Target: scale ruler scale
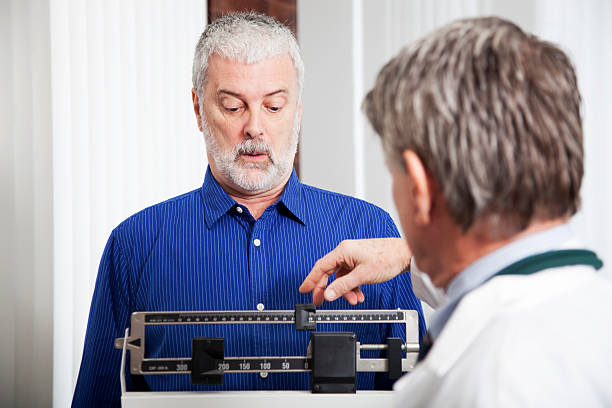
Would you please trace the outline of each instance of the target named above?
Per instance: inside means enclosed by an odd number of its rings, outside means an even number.
[[[289,357],[226,357],[217,363],[216,371],[220,373],[269,372],[305,372],[310,370],[311,364],[311,359],[306,357],[298,357],[293,356]],[[143,374],[170,374],[191,373],[191,358],[177,358],[175,359],[145,359],[142,361],[141,370]]]
[[[197,324],[253,324],[264,323],[295,324],[295,311],[286,310],[265,312],[255,311],[213,311],[191,312],[135,312],[132,316],[132,324],[139,322],[142,316],[145,325]],[[405,315],[407,311],[399,310],[383,311],[379,310],[350,311],[330,310],[319,310],[308,317],[309,322],[328,323],[397,323],[405,320]]]

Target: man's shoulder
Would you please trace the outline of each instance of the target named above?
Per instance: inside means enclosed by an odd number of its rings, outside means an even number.
[[[143,232],[153,228],[155,229],[184,212],[190,207],[192,207],[200,202],[200,187],[193,190],[171,198],[147,207],[133,214],[119,224],[114,231],[115,233],[126,234]]]
[[[345,209],[353,209],[372,214],[372,215],[390,219],[390,215],[383,209],[374,204],[364,200],[344,194],[315,187],[310,185],[302,184],[304,193],[308,201],[318,203],[316,204],[324,203],[334,208]]]

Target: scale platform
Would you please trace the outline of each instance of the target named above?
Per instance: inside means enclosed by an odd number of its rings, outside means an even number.
[[[123,408],[186,408],[201,407],[212,408],[216,407],[233,408],[274,408],[278,407],[305,408],[339,408],[348,407],[353,408],[392,407],[394,393],[390,391],[358,391],[353,394],[314,394],[308,391],[228,391],[190,392],[122,392],[121,403]]]

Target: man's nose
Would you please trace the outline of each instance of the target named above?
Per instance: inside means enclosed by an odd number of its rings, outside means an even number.
[[[244,130],[245,136],[252,139],[263,136],[263,125],[262,120],[263,122],[262,113],[256,109],[249,112],[249,117],[245,126]]]

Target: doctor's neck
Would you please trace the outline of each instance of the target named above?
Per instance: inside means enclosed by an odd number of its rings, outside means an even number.
[[[488,229],[478,222],[466,232],[462,232],[459,226],[455,225],[455,228],[449,228],[448,234],[440,234],[442,238],[438,241],[437,256],[429,263],[427,271],[438,271],[429,274],[432,281],[436,286],[447,289],[451,281],[462,271],[477,260],[511,243],[531,235],[560,225],[568,221],[569,217],[541,220],[534,220],[525,228],[517,233],[504,237],[498,237],[492,236]]]

